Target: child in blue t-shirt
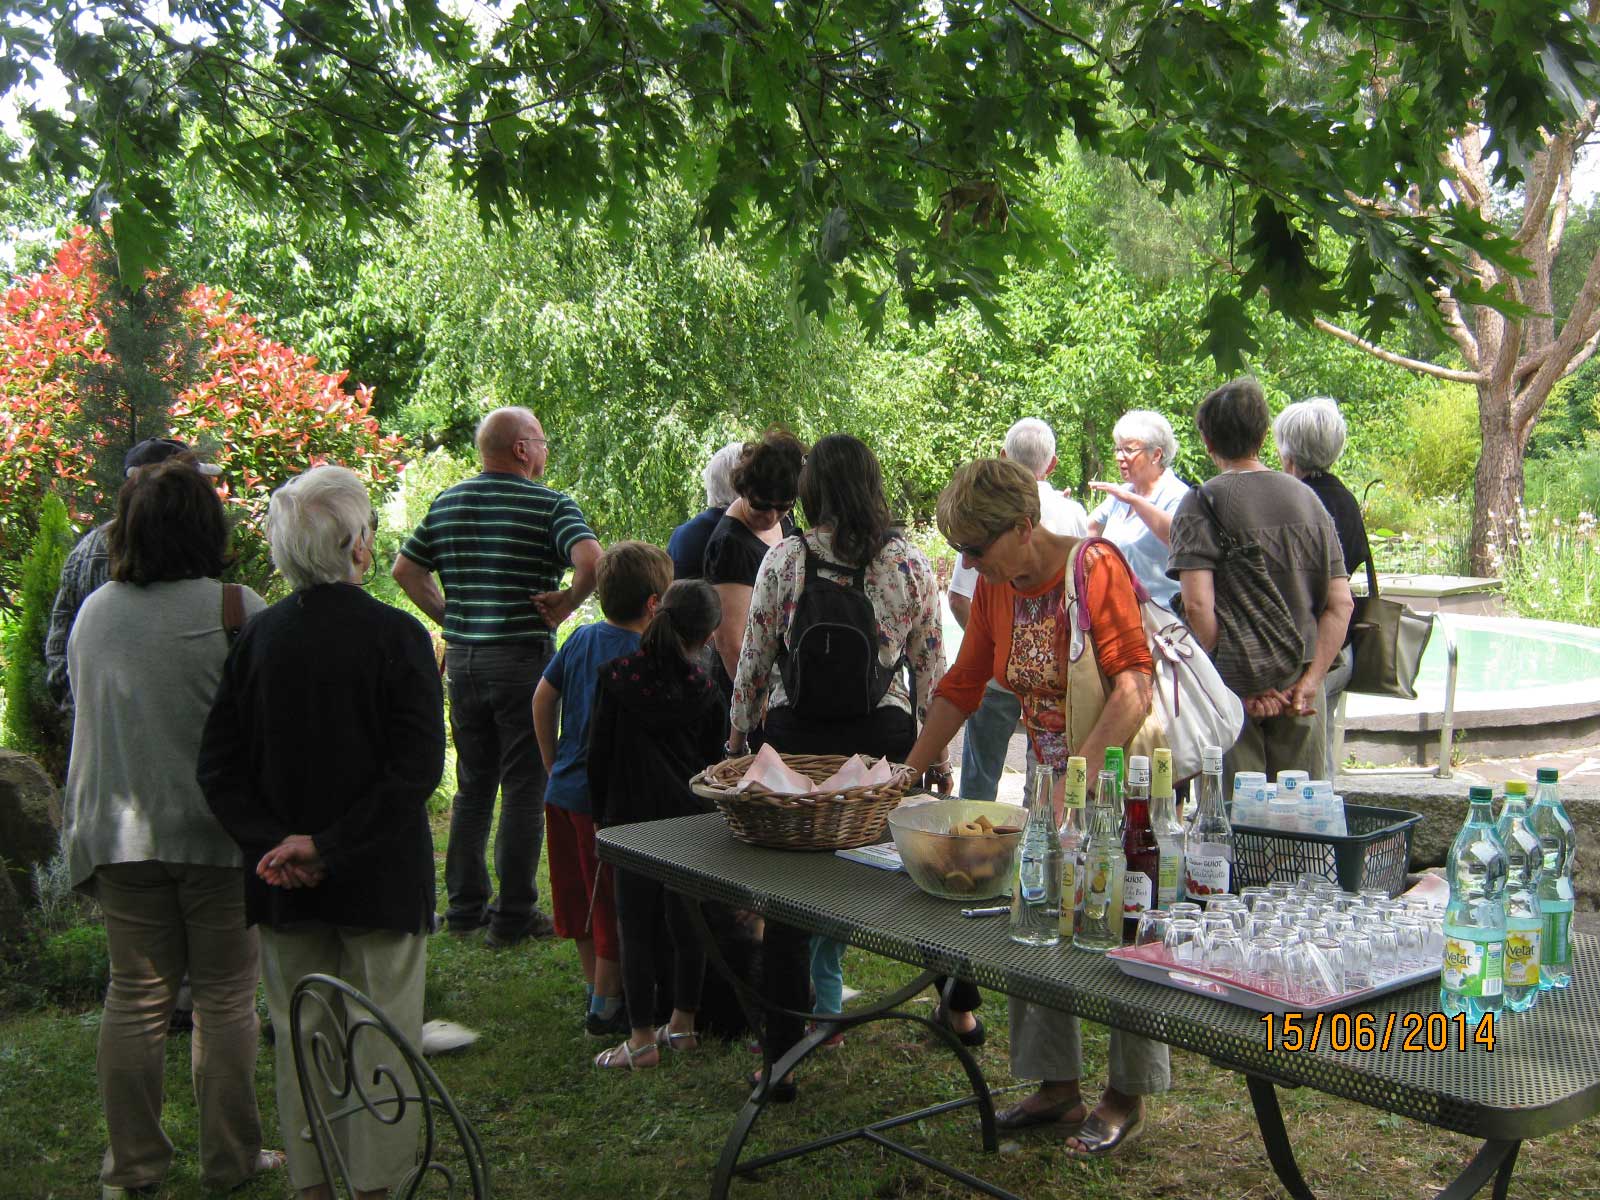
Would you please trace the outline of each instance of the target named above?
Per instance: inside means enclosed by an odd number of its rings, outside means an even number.
[[[596,591],[604,620],[576,629],[553,658],[537,686],[532,705],[534,727],[548,779],[545,792],[547,841],[554,924],[557,935],[574,940],[584,973],[588,998],[585,1028],[592,1036],[609,1037],[630,1031],[623,999],[615,910],[609,877],[600,873],[586,765],[589,723],[600,666],[635,650],[660,597],[672,582],[672,560],[661,548],[641,542],[628,541],[615,545],[602,556],[596,573]]]

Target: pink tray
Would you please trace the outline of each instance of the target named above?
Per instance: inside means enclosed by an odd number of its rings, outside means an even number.
[[[1125,946],[1109,951],[1108,955],[1125,974],[1192,993],[1207,996],[1260,1012],[1329,1012],[1367,1002],[1377,997],[1439,977],[1439,967],[1425,967],[1401,974],[1371,987],[1314,1001],[1295,999],[1209,973],[1199,968],[1174,966],[1165,959],[1158,947],[1139,947]]]

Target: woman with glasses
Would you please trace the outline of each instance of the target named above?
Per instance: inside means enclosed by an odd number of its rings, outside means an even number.
[[[1041,524],[1039,496],[1033,476],[1016,462],[992,459],[975,461],[959,469],[938,500],[937,519],[941,532],[980,577],[958,659],[937,686],[922,733],[906,762],[922,771],[943,756],[948,741],[977,706],[991,677],[1018,695],[1031,747],[1030,771],[1037,761],[1064,772],[1068,756],[1081,755],[1096,768],[1110,746],[1126,746],[1148,714],[1151,700],[1152,663],[1130,573],[1111,549],[1100,543],[1082,550],[1083,594],[1077,598],[1089,615],[1089,643],[1075,659],[1065,601],[1066,576],[1084,540],[1055,534]],[[1013,998],[1010,1003],[1011,1069],[1020,1078],[1041,1080],[1039,1089],[996,1117],[1001,1130],[1047,1128],[1061,1138],[1074,1158],[1108,1154],[1143,1128],[1143,1096],[1167,1089],[1171,1080],[1166,1046],[1116,1029],[1111,1031],[1108,1086],[1091,1112],[1080,1093],[1081,1039],[1077,1017]]]
[[[276,1030],[276,1106],[288,1149],[289,1180],[304,1200],[332,1197],[317,1149],[297,1132],[308,1124],[290,1038],[292,990],[305,975],[320,972],[340,977],[373,1000],[415,1046],[421,1041],[427,939],[436,909],[434,856],[426,803],[442,774],[445,744],[441,683],[428,633],[416,618],[370,596],[362,584],[372,564],[375,527],[365,484],[351,470],[331,465],[310,469],[273,493],[266,523],[273,563],[294,591],[252,620],[230,653],[202,740],[197,775],[211,809],[243,852],[248,866],[243,896],[247,919],[261,930],[263,984]],[[366,1113],[339,1128],[340,1151],[357,1196],[387,1195],[412,1173],[422,1112],[410,1104],[378,1121]],[[393,1093],[375,1074],[384,1068],[379,1038],[357,1038],[352,1046],[353,1074],[379,1102]],[[307,1005],[301,1031],[303,1053],[312,1037],[331,1032],[319,1005]],[[340,1105],[316,1069],[309,1074],[329,1112]]]
[[[746,444],[732,473],[732,485],[736,495],[706,543],[703,577],[715,587],[722,607],[722,620],[711,641],[716,651],[712,675],[725,696],[730,697],[753,586],[766,553],[795,530],[789,515],[794,507],[805,447],[794,435],[783,429],[771,429],[759,441]]]
[[[742,753],[750,732],[762,726],[767,743],[780,752],[804,755],[864,755],[904,762],[944,664],[938,584],[930,563],[893,520],[883,491],[880,465],[870,449],[853,435],[833,434],[818,440],[798,478],[798,496],[810,529],[785,540],[762,560],[749,607],[733,689],[731,751]],[[807,672],[828,668],[795,631],[803,597],[840,584],[864,593],[870,607],[871,646],[877,655],[856,676],[807,689]],[[763,941],[763,976],[768,999],[789,1009],[807,1010],[807,982],[816,984],[818,1013],[838,1013],[842,1006],[841,942],[812,937],[808,973],[806,933],[768,920]],[[802,1037],[800,1020],[774,1015],[768,1017],[767,1047],[774,1062]],[[951,1008],[963,1011],[964,1038],[983,1039],[968,1011],[977,1005],[976,989],[965,984]],[[794,1097],[793,1083],[783,1080],[773,1092],[778,1101]],[[830,649],[826,656],[837,665],[849,652]],[[912,682],[908,689],[904,668],[909,666]],[[939,778],[950,780],[948,762]],[[866,606],[856,606],[866,623]]]
[[[1177,451],[1176,435],[1167,419],[1155,411],[1135,410],[1122,415],[1113,428],[1116,461],[1122,482],[1090,482],[1089,489],[1106,494],[1106,499],[1090,515],[1090,532],[1115,542],[1152,599],[1170,610],[1179,585],[1166,574],[1172,515],[1189,489],[1170,468]]]

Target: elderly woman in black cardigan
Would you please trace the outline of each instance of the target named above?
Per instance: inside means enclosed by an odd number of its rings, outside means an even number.
[[[445,744],[440,681],[428,634],[416,619],[369,596],[361,585],[373,559],[374,518],[365,487],[352,471],[326,465],[300,475],[273,495],[267,523],[274,564],[295,590],[249,622],[230,654],[203,738],[197,775],[212,810],[246,854],[246,919],[261,926],[263,977],[277,1038],[276,1092],[291,1181],[307,1200],[333,1195],[314,1148],[297,1134],[307,1124],[288,1037],[291,990],[306,973],[323,972],[341,977],[375,1001],[413,1042],[421,1042],[426,940],[435,908],[433,853],[425,803],[441,777]],[[404,1119],[391,1126],[367,1117],[349,1128],[344,1157],[358,1196],[381,1195],[401,1182],[414,1163],[419,1112],[410,1105]],[[357,1044],[357,1069],[368,1079],[372,1069]]]

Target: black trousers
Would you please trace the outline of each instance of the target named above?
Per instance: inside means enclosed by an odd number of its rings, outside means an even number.
[[[818,755],[861,753],[870,757],[887,757],[892,761],[904,761],[915,741],[915,725],[910,713],[892,706],[880,706],[869,718],[836,722],[807,721],[785,706],[769,710],[764,728],[767,741],[780,753]],[[762,974],[764,995],[769,1003],[796,1010],[810,1009],[809,933],[769,919],[764,925]],[[803,1021],[776,1013],[768,1013],[766,1039],[774,1061],[804,1036]],[[952,992],[951,1007],[954,1011],[972,1011],[982,1002],[976,985],[957,980]]]
[[[692,902],[666,888],[662,883],[631,871],[613,867],[614,898],[619,932],[623,988],[631,1025],[640,1029],[655,1022],[656,1007],[655,937],[658,917],[664,916],[673,951],[671,1006],[689,1012],[698,1011],[706,965],[706,954],[686,906]]]

